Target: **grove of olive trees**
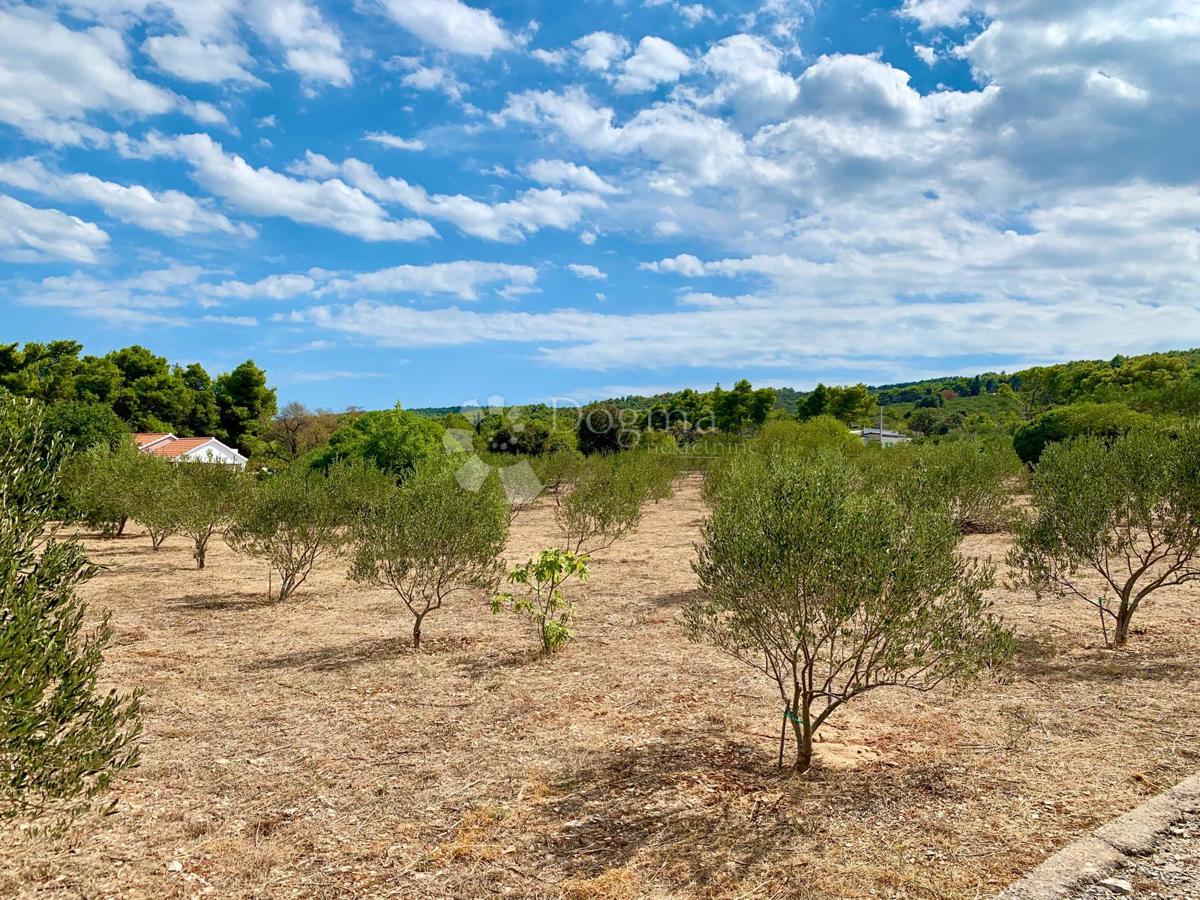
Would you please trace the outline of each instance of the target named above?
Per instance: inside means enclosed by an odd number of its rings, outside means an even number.
[[[604,444],[612,433],[580,452],[548,418],[525,430],[505,416],[435,420],[399,408],[307,423],[294,408],[247,471],[204,463],[176,463],[138,452],[127,440],[70,450],[45,425],[37,405],[4,408],[12,427],[2,435],[0,562],[5,695],[0,710],[0,817],[54,828],[112,804],[105,791],[139,758],[140,693],[104,687],[100,663],[113,633],[107,619],[90,620],[76,589],[99,572],[76,542],[55,539],[60,527],[76,528],[91,548],[113,547],[116,579],[151,558],[154,579],[189,578],[192,593],[249,586],[216,617],[157,585],[152,615],[224,635],[237,616],[254,617],[266,640],[251,635],[226,654],[269,654],[280,638],[314,645],[263,660],[239,659],[236,674],[261,691],[285,664],[313,681],[292,691],[314,699],[370,766],[372,748],[405,734],[396,756],[463,754],[445,766],[485,767],[497,783],[514,776],[489,758],[521,729],[537,729],[511,758],[570,784],[588,778],[586,757],[562,762],[539,755],[590,730],[657,727],[656,737],[597,779],[604,786],[653,759],[659,741],[669,768],[693,756],[723,760],[723,777],[748,778],[774,756],[795,775],[771,803],[807,802],[833,782],[830,747],[887,720],[895,741],[919,744],[932,714],[899,723],[882,700],[934,693],[930,704],[983,704],[977,682],[1008,685],[1029,673],[1028,603],[1070,618],[1075,605],[1092,611],[1108,649],[1072,640],[1107,660],[1128,643],[1155,641],[1132,625],[1149,601],[1175,609],[1200,577],[1200,434],[1191,423],[1158,421],[1047,439],[1034,466],[1023,464],[1007,435],[985,428],[935,434],[889,450],[868,446],[831,408],[863,407],[862,392],[818,394],[799,417],[764,410],[767,396],[739,386],[713,395],[728,430],[648,428],[632,450]],[[368,723],[335,690],[353,665],[356,697],[392,694]],[[400,620],[412,654],[368,638]],[[928,773],[917,749],[885,763]],[[997,589],[992,560],[1007,554],[1009,592]],[[470,729],[471,710],[491,702],[494,724]],[[272,712],[264,727],[301,727],[285,712]],[[464,678],[487,685],[465,702],[458,693]],[[603,811],[571,813],[588,828],[606,819]],[[506,652],[527,634],[540,653]],[[612,654],[646,630],[654,641]],[[512,490],[516,469],[539,489]],[[141,608],[127,639],[142,641]],[[700,717],[674,723],[674,705]],[[571,699],[545,710],[547,695]],[[974,728],[973,711],[953,727]],[[184,672],[189,654],[170,656]],[[145,746],[161,753],[161,733]],[[674,786],[674,770],[654,774]]]

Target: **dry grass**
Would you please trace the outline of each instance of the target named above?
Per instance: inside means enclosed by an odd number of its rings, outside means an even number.
[[[0,835],[0,895],[64,897],[484,897],[930,897],[986,896],[1069,840],[1200,767],[1200,607],[1196,590],[1158,596],[1139,614],[1141,628],[1127,653],[1101,650],[1095,622],[1076,604],[1042,606],[999,588],[994,596],[1021,638],[1021,654],[1009,673],[963,692],[917,695],[877,692],[836,716],[819,743],[818,766],[806,779],[782,777],[774,767],[779,704],[762,678],[704,646],[688,644],[678,622],[679,608],[696,585],[689,564],[703,511],[696,482],[686,482],[676,498],[653,507],[638,534],[599,557],[581,597],[580,641],[555,660],[536,656],[533,636],[514,619],[490,616],[483,602],[461,602],[427,621],[428,648],[415,654],[406,645],[407,621],[386,593],[350,586],[338,564],[326,566],[284,607],[264,604],[266,571],[217,545],[205,572],[194,572],[186,544],[176,538],[155,555],[144,537],[87,541],[96,559],[113,565],[86,588],[95,605],[112,609],[117,642],[107,656],[112,680],[147,690],[143,765],[120,784],[118,813],[106,822],[85,822],[60,843],[37,843],[13,831]],[[539,507],[517,523],[509,558],[522,561],[551,539],[551,515]],[[1006,535],[972,535],[964,545],[972,554],[1003,558]]]

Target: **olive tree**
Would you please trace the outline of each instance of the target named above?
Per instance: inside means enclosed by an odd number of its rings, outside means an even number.
[[[192,540],[193,556],[199,569],[205,568],[208,545],[213,534],[229,526],[233,519],[243,476],[237,467],[216,463],[195,461],[177,463],[175,475],[177,481],[175,495],[180,533]]]
[[[500,558],[507,537],[509,522],[508,504],[498,478],[494,474],[475,490],[464,489],[456,479],[454,467],[445,461],[435,459],[418,463],[400,486],[388,492],[362,516],[354,528],[354,552],[350,575],[357,582],[392,589],[413,617],[412,647],[420,649],[423,623],[428,614],[439,609],[454,593],[475,591],[487,594],[495,589],[504,570]]]
[[[327,474],[298,463],[261,481],[250,484],[243,490],[225,537],[235,551],[264,560],[280,581],[274,602],[285,602],[306,580],[320,559],[340,554],[350,540],[349,528],[368,504],[386,476],[371,467],[341,463],[332,465]]]
[[[871,477],[901,497],[904,502],[938,504],[944,506],[957,528],[964,533],[989,533],[1003,530],[1012,524],[1014,513],[1012,482],[1020,477],[1023,467],[1008,441],[972,438],[935,443],[925,443],[887,448],[870,447],[857,458],[858,465]]]
[[[925,481],[935,498],[944,502],[956,527],[964,533],[1000,531],[1010,526],[1014,515],[1013,497],[1010,483],[1022,473],[1023,465],[1007,440],[964,439],[923,447],[927,455],[918,477]]]
[[[40,411],[25,401],[0,397],[0,820],[36,818],[51,828],[63,827],[74,817],[89,810],[118,773],[136,764],[139,729],[139,693],[101,692],[97,679],[111,631],[106,614],[90,632],[83,629],[88,610],[76,590],[97,572],[79,542],[58,540],[47,534],[60,488],[60,476],[66,447],[44,429]]]
[[[548,493],[556,494],[572,485],[586,465],[585,457],[578,450],[563,449],[535,458],[532,462],[537,476]]]
[[[103,537],[121,537],[131,514],[131,505],[136,475],[142,459],[132,440],[127,440],[112,450],[102,446],[94,446],[73,455],[64,465],[61,490],[67,515],[73,520],[99,530]]]
[[[1072,597],[1089,604],[1098,616],[1105,642],[1118,647],[1126,644],[1133,615],[1154,592],[1200,579],[1200,428],[1192,425],[1175,434],[1162,430],[1139,429],[1113,439],[1085,436],[1047,446],[1031,480],[1031,517],[1020,524],[1008,564],[1019,572],[1014,584],[1032,588],[1038,596]],[[1084,575],[1099,576],[1099,591]]]
[[[964,561],[955,552],[961,537],[943,508],[907,505],[854,473],[843,454],[824,452],[808,459],[784,452],[741,455],[732,465],[703,530],[695,567],[702,589],[685,610],[685,621],[692,639],[705,639],[770,677],[777,684],[783,709],[779,762],[781,766],[789,723],[796,742],[794,769],[802,772],[811,765],[814,735],[839,707],[867,691],[890,685],[924,692],[947,680],[966,680],[1009,651],[1010,639],[992,615],[983,595],[994,579],[991,569]]]
[[[555,520],[563,539],[563,548],[577,555],[589,555],[609,547],[632,532],[640,522],[645,505],[658,494],[662,495],[664,478],[659,472],[639,465],[640,454],[598,455],[587,457],[568,488],[555,494]]]
[[[122,496],[132,518],[145,528],[151,540],[152,549],[157,552],[168,537],[178,532],[182,524],[178,492],[179,484],[178,474],[173,463],[164,458],[151,453],[139,453],[128,475],[129,481],[123,485],[114,484],[113,488]]]

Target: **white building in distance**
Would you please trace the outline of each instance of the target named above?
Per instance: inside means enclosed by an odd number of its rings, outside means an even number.
[[[197,437],[181,438],[169,433],[138,433],[133,435],[139,451],[162,456],[174,462],[183,461],[195,461],[233,465],[243,469],[249,460],[237,451],[213,437]]]
[[[884,447],[889,447],[910,442],[912,438],[901,433],[877,427],[870,427],[859,429],[852,429],[853,433],[858,434],[865,445],[880,445]]]

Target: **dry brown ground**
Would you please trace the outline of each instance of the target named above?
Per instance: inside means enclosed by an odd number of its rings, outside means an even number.
[[[822,736],[817,769],[806,778],[784,778],[774,768],[779,709],[769,684],[732,660],[687,641],[677,619],[695,579],[689,565],[704,509],[694,480],[650,511],[637,535],[595,559],[592,582],[580,591],[579,641],[556,659],[540,659],[520,622],[488,613],[482,600],[461,602],[426,622],[429,648],[415,655],[406,646],[407,620],[387,594],[348,584],[338,563],[325,566],[292,603],[266,606],[264,569],[219,545],[206,571],[193,572],[188,548],[177,538],[155,555],[144,537],[87,541],[96,559],[114,565],[86,588],[95,605],[112,609],[117,641],[106,657],[110,677],[146,689],[143,764],[120,783],[118,814],[102,823],[85,822],[60,843],[36,843],[11,832],[0,836],[0,896],[224,897],[968,897],[988,895],[1068,841],[1200,767],[1200,591],[1159,596],[1143,611],[1129,652],[1100,650],[1094,620],[1075,604],[1042,605],[998,587],[993,596],[1022,640],[1012,672],[959,693],[919,695],[879,691],[838,714]],[[509,558],[522,560],[551,540],[552,519],[542,507],[517,524]],[[971,536],[966,551],[1002,559],[1005,536]]]

